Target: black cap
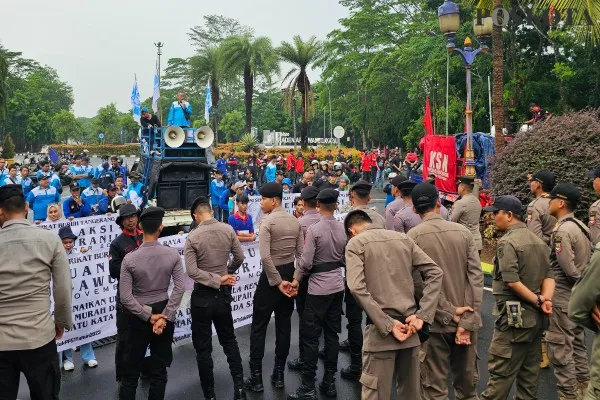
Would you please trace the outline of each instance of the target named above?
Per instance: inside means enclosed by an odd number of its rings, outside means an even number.
[[[394,186],[398,187],[403,183],[409,180],[402,174],[399,174],[391,180],[391,184]]]
[[[207,197],[203,196],[198,196],[194,201],[190,209],[190,212],[193,219],[194,212],[197,207],[202,204],[205,204],[210,205],[210,201]]]
[[[69,187],[71,191],[75,190],[79,190],[81,189],[79,184],[76,182],[72,182],[69,186]]]
[[[164,208],[151,206],[147,208],[142,212],[140,217],[140,221],[147,220],[158,220],[162,221],[163,218],[165,214],[165,210],[163,209]]]
[[[265,184],[261,187],[259,191],[260,195],[266,198],[269,198],[282,197],[283,192],[283,188],[281,184],[274,182],[270,182]]]
[[[363,196],[370,194],[371,188],[372,188],[372,184],[364,180],[360,180],[354,184],[350,189],[351,192],[354,191]]]
[[[113,184],[109,184],[106,188],[107,191],[112,191],[117,189],[115,185]]]
[[[0,187],[0,203],[1,203],[13,197],[20,197],[24,198],[24,194],[22,186],[19,184],[10,184]]]
[[[553,189],[550,194],[550,198],[553,199],[557,198],[561,200],[566,200],[576,202],[580,201],[581,194],[579,190],[573,185],[568,183],[557,184]]]
[[[76,241],[77,237],[72,231],[71,226],[67,225],[65,225],[59,229],[58,234],[61,240],[68,239],[72,239]]]
[[[473,177],[466,176],[462,176],[458,178],[458,184],[473,185],[474,185],[475,178]]]
[[[328,188],[320,191],[317,196],[316,200],[324,204],[332,204],[337,202],[339,195],[339,191],[338,191],[334,189]]]
[[[427,182],[422,182],[414,187],[411,194],[413,205],[418,206],[431,204],[435,200],[437,201],[439,198],[439,193],[436,187]]]
[[[246,179],[246,183],[255,182],[255,179],[251,176]]]
[[[316,199],[319,193],[319,189],[317,187],[310,185],[312,186],[307,186],[306,188],[302,189],[300,197],[303,200],[311,200]]]
[[[398,185],[397,187],[402,190],[406,189],[410,189],[414,188],[417,184],[417,183],[411,180],[406,180]]]
[[[536,181],[542,184],[543,185],[550,186],[554,186],[555,184],[555,176],[551,171],[544,169],[539,170],[539,171],[532,175],[531,180],[532,181]]]
[[[276,173],[276,175],[284,175],[284,172],[281,170],[277,170]]]
[[[131,178],[135,178],[138,179],[142,176],[136,171],[134,171],[129,174],[130,179]]]
[[[91,180],[91,184],[99,185],[100,181],[98,178],[94,178]]]
[[[503,211],[512,212],[517,215],[521,215],[523,211],[523,207],[521,201],[517,197],[510,195],[505,195],[496,197],[492,206],[488,206],[484,208],[484,211],[493,211],[491,212],[499,211]]]
[[[132,204],[123,204],[119,209],[119,215],[116,219],[116,223],[121,226],[121,220],[125,217],[133,216],[138,214],[138,211],[136,207]]]
[[[42,174],[39,178],[39,180],[44,180],[49,179],[49,176],[44,174]]]
[[[595,179],[596,178],[600,178],[600,165],[598,166],[596,166],[593,170],[589,171],[586,175]]]

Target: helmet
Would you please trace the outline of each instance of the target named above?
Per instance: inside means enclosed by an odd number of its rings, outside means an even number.
[[[123,158],[118,158],[117,162],[118,160],[118,164],[119,163],[123,165],[124,161]]]
[[[334,165],[334,170],[337,171],[342,169],[342,163],[338,162],[335,162]]]
[[[392,173],[392,169],[391,168],[387,168],[386,171],[389,175],[390,174]]]
[[[112,209],[116,212],[122,205],[127,204],[127,200],[122,196],[115,196],[112,201],[111,204],[111,209]]]
[[[315,160],[312,160],[311,165],[319,164],[319,161]]]
[[[321,167],[322,166],[324,166],[328,165],[328,162],[324,160],[320,162]]]

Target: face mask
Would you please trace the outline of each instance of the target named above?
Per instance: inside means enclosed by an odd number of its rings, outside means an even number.
[[[284,188],[283,193],[287,194],[288,192],[289,194],[289,190],[285,190]]]

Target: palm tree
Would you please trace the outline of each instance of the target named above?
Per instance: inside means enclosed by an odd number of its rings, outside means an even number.
[[[252,124],[252,106],[254,85],[256,77],[263,76],[269,84],[271,76],[279,73],[279,66],[277,58],[270,39],[266,37],[259,37],[255,38],[248,32],[243,35],[231,37],[224,40],[223,45],[223,55],[225,62],[225,68],[230,71],[238,73],[243,73],[243,77],[245,92],[245,111],[246,109],[245,133],[250,133]]]
[[[190,76],[193,82],[203,88],[205,80],[210,82],[212,108],[214,108],[212,125],[216,140],[218,145],[218,125],[217,116],[218,104],[220,100],[220,86],[225,77],[225,68],[224,64],[223,51],[221,47],[208,47],[199,54],[190,58],[189,62],[190,70]],[[210,125],[210,121],[206,121],[206,125]]]
[[[8,95],[7,81],[8,77],[8,63],[7,59],[1,51],[0,54],[0,122],[6,114],[6,111]]]
[[[503,131],[505,119],[504,112],[504,87],[503,83],[504,71],[504,64],[503,60],[504,54],[504,43],[502,26],[498,26],[494,25],[492,32],[492,61],[493,65],[492,78],[492,116],[495,127],[495,151],[497,155],[504,146],[504,142]],[[493,10],[502,6],[503,0],[493,0]]]
[[[293,43],[283,42],[277,51],[281,59],[294,65],[284,78],[284,82],[291,78],[285,93],[285,98],[288,103],[293,102],[296,91],[300,92],[302,101],[301,143],[302,149],[307,149],[308,145],[308,133],[307,120],[309,111],[312,107],[314,99],[311,84],[307,74],[307,67],[315,62],[321,53],[322,43],[313,36],[304,42],[299,35],[293,36]],[[294,105],[289,105],[290,109]]]

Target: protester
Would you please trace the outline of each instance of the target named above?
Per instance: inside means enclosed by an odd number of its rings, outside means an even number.
[[[60,174],[62,170],[62,165],[57,163],[54,167],[54,171],[51,176],[50,179],[50,186],[56,188],[57,192],[62,195],[63,188],[62,190],[62,185],[60,177]]]
[[[86,217],[91,215],[91,208],[89,204],[86,200],[81,197],[81,192],[80,188],[77,183],[72,183],[70,186],[70,190],[71,196],[63,201],[63,212],[65,217],[71,220],[74,218]]]
[[[277,158],[275,155],[272,155],[269,162],[266,167],[265,172],[265,178],[267,183],[271,182],[275,182],[276,178],[277,167],[275,162]]]
[[[259,196],[259,192],[255,187],[255,180],[253,177],[249,177],[246,181],[246,188],[244,189],[244,193],[248,196]]]
[[[219,222],[222,218],[222,211],[219,204],[219,199],[222,194],[226,189],[225,183],[223,180],[223,174],[221,170],[217,170],[215,173],[215,178],[211,181],[210,190],[211,201],[215,219]]]
[[[292,182],[290,178],[285,178],[280,182],[283,188],[283,193],[286,194],[290,194],[293,188],[293,186]]]
[[[4,181],[7,177],[9,173],[8,167],[7,169],[6,167],[6,161],[4,158],[0,157],[0,183]]]
[[[98,205],[98,209],[96,214],[111,214],[116,212],[117,210],[113,209],[113,200],[117,195],[117,189],[115,185],[110,185],[106,190],[106,195],[101,198]]]
[[[53,203],[48,205],[47,210],[47,217],[46,222],[55,222],[63,220],[65,220],[62,211],[60,204]]]
[[[232,215],[229,216],[228,223],[233,229],[237,237],[240,242],[252,242],[256,240],[256,236],[254,230],[252,217],[247,212],[249,200],[248,196],[245,194],[239,194],[236,198],[237,211]]]
[[[38,183],[42,176],[49,178],[52,176],[52,172],[50,169],[50,163],[48,160],[44,160],[40,163],[41,165],[41,169],[36,172],[36,177],[38,181]]]
[[[8,167],[8,175],[3,175],[4,179],[0,181],[0,186],[2,186],[12,184],[22,184],[22,180],[21,179],[17,174],[17,169],[15,165],[14,164]]]
[[[50,203],[59,203],[61,199],[59,194],[54,187],[49,187],[49,179],[47,175],[41,175],[38,184],[40,185],[31,190],[27,198],[28,208],[33,210],[33,218],[35,222],[39,224],[42,221],[46,220],[47,216],[47,208]]]
[[[294,198],[294,202],[293,203],[294,207],[293,216],[297,218],[301,218],[303,216],[304,208],[304,202],[300,196]]]
[[[176,100],[172,103],[168,114],[167,120],[169,126],[173,125],[175,126],[186,127],[191,126],[190,117],[193,112],[192,105],[185,100],[185,92],[179,91],[177,95]]]
[[[104,193],[103,189],[98,186],[100,182],[98,178],[93,178],[91,181],[91,186],[81,192],[81,196],[89,205],[93,215],[98,211],[100,201],[104,197]],[[112,186],[112,187],[116,186],[114,184],[110,184],[104,189],[107,189]]]
[[[147,207],[140,216],[140,223],[143,233],[143,242],[137,250],[126,255],[123,259],[119,282],[120,298],[123,308],[123,326],[125,327],[123,337],[123,372],[119,393],[119,400],[135,400],[137,387],[144,359],[148,350],[150,350],[148,376],[150,382],[149,399],[164,400],[167,382],[167,369],[171,364],[173,356],[172,347],[176,316],[184,291],[184,274],[182,260],[177,250],[160,244],[158,239],[163,228],[162,222],[165,212],[161,207]],[[171,279],[173,283],[172,291],[169,295]]]
[[[25,198],[27,198],[29,194],[33,188],[33,182],[31,178],[29,176],[30,172],[29,168],[24,166],[25,167],[21,167],[21,172],[20,170],[21,178],[21,185],[23,189]]]
[[[59,400],[61,378],[56,341],[62,339],[65,329],[71,329],[73,324],[71,282],[69,264],[61,242],[56,233],[31,226],[27,219],[28,207],[21,186],[11,184],[0,187],[0,259],[2,263],[0,270],[0,339],[0,386],[2,390],[1,397],[12,400],[17,398],[21,372],[26,376],[30,398]],[[52,287],[54,309],[51,314],[49,287]]]

